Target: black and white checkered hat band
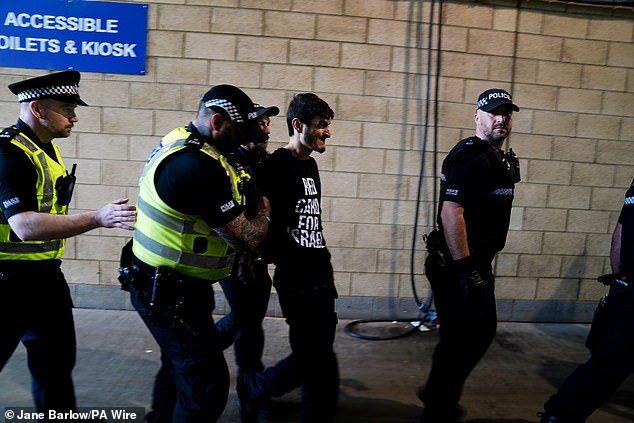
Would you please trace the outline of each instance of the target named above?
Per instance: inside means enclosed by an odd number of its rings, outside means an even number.
[[[245,123],[243,118],[236,107],[230,102],[224,99],[212,99],[205,102],[205,106],[208,108],[212,106],[217,106],[222,108],[226,110],[232,120],[238,123]]]
[[[77,85],[66,85],[64,86],[60,86],[42,87],[30,89],[20,92],[17,95],[19,102],[32,100],[44,97],[59,96],[78,96],[79,94]]]

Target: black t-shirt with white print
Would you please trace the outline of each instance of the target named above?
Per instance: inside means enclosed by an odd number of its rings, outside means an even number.
[[[317,265],[329,261],[330,257],[323,234],[321,207],[321,183],[316,161],[311,157],[305,160],[296,159],[288,149],[279,148],[270,155],[255,172],[254,179],[259,191],[269,199],[271,207],[271,223],[269,227],[269,234],[263,248],[268,259],[276,263],[301,261]]]

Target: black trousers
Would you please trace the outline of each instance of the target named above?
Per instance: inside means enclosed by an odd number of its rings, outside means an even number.
[[[289,328],[289,338],[291,349],[291,354],[263,372],[258,374],[256,395],[278,396],[300,386],[302,390],[301,423],[333,423],[339,392],[339,369],[334,347],[337,318],[335,310],[336,290],[334,284],[332,266],[328,263],[318,268],[311,268],[310,263],[277,263],[273,283],[276,288],[281,308]]]
[[[229,370],[221,349],[212,314],[214,307],[214,297],[211,281],[186,280],[176,286],[168,280],[163,282],[155,296],[157,300],[155,305],[151,305],[153,287],[151,278],[140,273],[135,276],[136,282],[130,285],[131,302],[150,331],[161,350],[161,366],[156,376],[152,396],[152,409],[146,417],[148,422],[159,423],[209,423],[217,421],[224,409],[228,397],[229,385]]]
[[[220,285],[232,310],[216,322],[216,326],[220,340],[220,347],[224,350],[233,344],[236,363],[240,371],[261,371],[264,367],[262,360],[265,339],[262,324],[267,312],[271,292],[272,282],[268,272],[267,264],[263,261],[256,261],[253,265],[255,279],[244,283],[234,275],[220,281]]]
[[[26,348],[29,368],[32,380],[32,389],[35,406],[38,412],[44,412],[48,410],[67,411],[76,409],[74,388],[71,374],[76,361],[76,341],[70,292],[61,269],[59,260],[48,260],[43,262],[33,262],[11,265],[0,264],[2,275],[0,279],[0,370],[4,367],[21,340]]]
[[[439,341],[434,352],[430,372],[421,396],[427,409],[437,410],[439,414],[446,410],[450,415],[454,412],[460,398],[465,381],[489,347],[494,338],[497,326],[497,317],[494,290],[494,277],[491,266],[491,257],[475,258],[478,271],[485,282],[487,294],[485,302],[477,307],[465,305],[461,288],[455,273],[443,267],[430,254],[425,264],[427,277],[430,281],[439,320]]]
[[[612,285],[606,303],[599,306],[595,314],[587,340],[587,344],[591,354],[589,359],[574,370],[562,384],[557,392],[544,404],[545,411],[557,417],[564,423],[582,423],[608,399],[634,370],[634,293],[631,287],[626,289],[621,286]]]

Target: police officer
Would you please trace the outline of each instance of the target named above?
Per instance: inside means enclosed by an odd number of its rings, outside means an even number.
[[[231,310],[216,323],[222,348],[226,349],[233,344],[238,373],[264,370],[262,357],[264,346],[264,334],[262,323],[267,311],[272,287],[272,282],[268,270],[268,264],[260,252],[254,253],[237,253],[232,274],[229,278],[223,279],[220,283]],[[270,117],[279,115],[279,108],[275,106],[265,107],[255,103],[256,119],[258,124],[267,137],[265,140],[255,140],[239,146],[229,158],[236,167],[244,170],[245,176],[242,181],[248,216],[253,213],[250,209],[253,204],[258,204],[259,195],[252,184],[251,177],[254,171],[269,154],[266,149],[270,132]],[[250,423],[254,418],[243,402],[239,402],[239,407],[242,423]],[[271,418],[270,400],[260,404],[259,414],[264,418]]]
[[[609,398],[634,370],[634,179],[626,194],[619,218],[613,233],[610,253],[612,274],[602,276],[598,280],[610,286],[607,297],[601,302],[595,314],[586,343],[590,351],[590,358],[570,374],[557,391],[544,405],[545,412],[540,414],[542,423],[582,423]]]
[[[229,164],[227,157],[237,146],[250,140],[263,140],[265,135],[258,126],[253,102],[242,90],[230,85],[217,85],[202,95],[195,119],[186,126],[176,128],[165,136],[151,154],[141,176],[137,220],[132,244],[131,277],[128,281],[132,304],[139,313],[161,349],[161,367],[155,380],[151,411],[146,418],[151,422],[195,423],[216,421],[222,413],[228,396],[229,374],[212,316],[214,305],[212,283],[229,276],[233,265],[235,251],[246,253],[254,250],[267,233],[269,212],[268,201],[263,197],[253,217],[249,220],[242,205],[241,179],[237,169]]]
[[[495,88],[483,92],[478,99],[474,116],[476,136],[461,140],[449,153],[442,165],[438,220],[438,229],[429,234],[428,247],[430,251],[425,263],[426,275],[430,282],[440,322],[439,341],[434,353],[430,372],[426,383],[417,394],[426,406],[420,421],[426,423],[450,423],[458,421],[463,412],[458,404],[464,382],[488,348],[494,337],[497,323],[492,260],[504,246],[509,225],[515,183],[519,181],[519,164],[513,154],[504,153],[500,148],[512,130],[512,113],[519,110],[506,90]]]
[[[64,71],[21,81],[8,85],[11,92],[17,95],[20,104],[19,118],[16,124],[0,132],[0,370],[5,366],[21,339],[26,348],[35,404],[38,412],[75,410],[76,404],[71,373],[75,364],[76,344],[70,292],[60,267],[66,239],[99,227],[133,229],[131,225],[135,218],[134,206],[126,204],[128,199],[118,199],[98,210],[71,215],[67,214],[75,181],[74,171],[69,175],[54,139],[68,137],[77,121],[76,106],[86,104],[79,96],[78,87],[80,75],[77,71]]]

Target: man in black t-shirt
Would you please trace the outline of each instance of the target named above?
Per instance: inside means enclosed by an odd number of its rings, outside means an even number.
[[[515,183],[519,180],[519,164],[513,153],[504,153],[500,148],[512,130],[512,113],[519,110],[505,90],[495,88],[485,91],[479,96],[474,116],[476,136],[462,140],[450,151],[442,166],[438,220],[439,229],[433,233],[441,247],[428,255],[425,263],[426,275],[430,282],[440,323],[439,335],[440,339],[433,356],[432,366],[426,383],[417,394],[426,406],[420,423],[450,423],[458,421],[463,412],[458,403],[464,382],[488,348],[494,337],[497,323],[492,260],[504,246],[509,225]]]
[[[610,287],[607,297],[599,303],[586,343],[591,355],[588,361],[578,367],[563,383],[557,392],[544,405],[545,413],[541,413],[541,423],[582,423],[610,397],[634,370],[634,179],[626,194],[619,218],[612,236],[610,256],[612,274],[601,276],[599,280]]]
[[[265,256],[276,265],[273,283],[276,288],[281,308],[288,325],[291,354],[263,372],[242,375],[238,380],[238,394],[241,401],[248,401],[257,409],[257,399],[269,396],[278,396],[301,385],[302,393],[301,423],[333,423],[339,390],[339,377],[337,359],[333,348],[337,319],[335,308],[336,291],[330,257],[323,234],[321,207],[321,184],[316,160],[310,156],[313,151],[323,153],[326,148],[326,140],[331,136],[330,125],[335,114],[327,103],[312,93],[297,94],[290,103],[286,115],[290,143],[276,151],[255,171],[255,185],[271,202],[271,222],[268,235],[263,247]],[[252,422],[257,422],[257,416],[253,415]]]

